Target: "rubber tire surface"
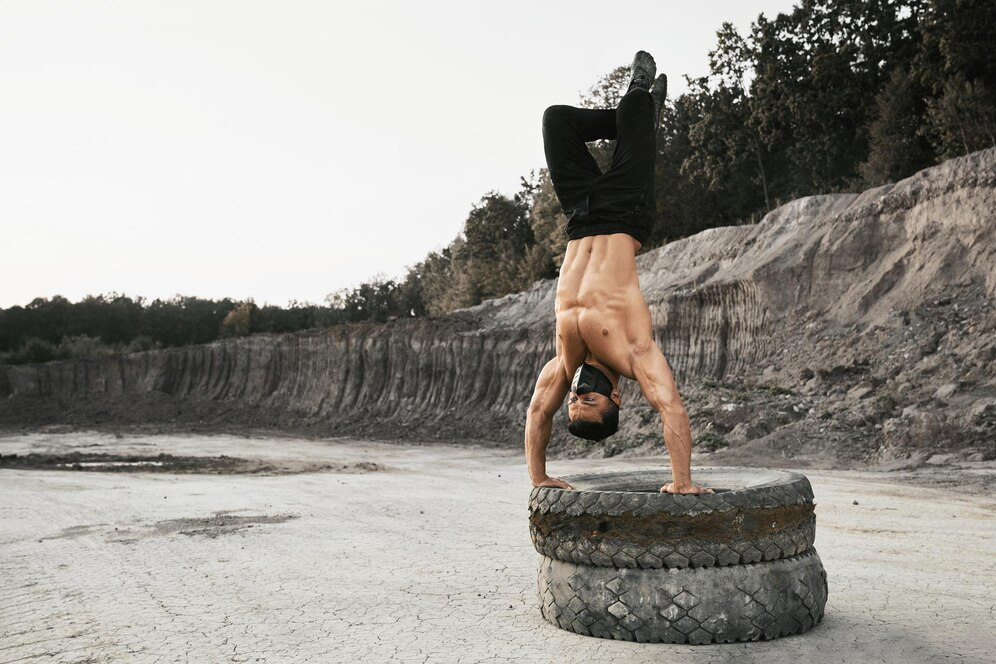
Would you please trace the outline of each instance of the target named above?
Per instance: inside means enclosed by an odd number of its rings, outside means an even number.
[[[631,641],[702,644],[769,639],[807,631],[822,620],[827,598],[826,575],[816,549],[811,549],[800,556],[762,563],[702,569],[618,569],[585,566],[541,557],[538,579],[539,600],[543,617],[560,628],[585,635]]]
[[[660,494],[658,489],[670,478],[665,474],[646,471],[628,471],[564,477],[577,491],[534,487],[530,497],[530,535],[538,553],[557,560],[599,567],[654,569],[721,566],[753,563],[792,557],[811,549],[816,534],[812,487],[804,475],[792,472],[749,468],[710,468],[694,470],[695,481],[715,489],[717,493],[697,496]]]

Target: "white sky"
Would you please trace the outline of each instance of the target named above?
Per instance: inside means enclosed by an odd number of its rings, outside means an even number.
[[[649,50],[670,80],[672,97],[684,90],[682,74],[703,75],[720,24],[728,19],[744,31],[761,11],[770,17],[790,10],[794,0],[605,1],[569,0],[276,1],[0,0],[0,308],[60,293],[74,301],[87,294],[117,292],[154,298],[179,294],[285,304],[290,300],[321,302],[328,292],[357,285],[380,272],[394,278],[457,235],[472,205],[491,189],[514,194],[521,176],[544,165],[540,128],[541,111],[552,103],[572,103],[603,74],[630,61],[636,49]]]

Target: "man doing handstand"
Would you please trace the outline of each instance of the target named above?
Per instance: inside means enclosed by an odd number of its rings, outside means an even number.
[[[654,80],[656,66],[651,55],[640,50],[634,59],[630,86],[615,110],[596,110],[562,106],[548,107],[543,118],[543,136],[548,169],[557,196],[567,219],[568,242],[556,292],[556,355],[541,370],[527,413],[525,443],[528,470],[533,486],[574,488],[546,472],[546,449],[550,438],[552,418],[568,395],[569,431],[589,440],[601,440],[616,432],[621,401],[617,385],[621,376],[637,381],[648,403],[661,414],[664,439],[672,465],[672,481],[661,487],[661,493],[712,493],[692,483],[690,468],[691,443],[689,421],[665,357],[653,339],[651,315],[638,283],[635,256],[652,229],[655,212],[654,183],[655,135],[666,90],[666,76]],[[603,174],[585,144],[598,139],[616,139],[610,168]]]

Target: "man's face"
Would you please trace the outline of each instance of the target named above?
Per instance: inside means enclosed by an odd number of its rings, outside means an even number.
[[[614,402],[608,397],[598,392],[589,392],[582,395],[570,392],[568,396],[568,416],[570,421],[581,420],[595,422],[602,422],[604,415]]]

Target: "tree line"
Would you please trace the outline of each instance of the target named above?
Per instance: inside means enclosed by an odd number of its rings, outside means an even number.
[[[656,225],[645,250],[714,227],[754,222],[782,203],[806,195],[860,190],[901,179],[926,166],[996,144],[996,3],[991,0],[803,0],[789,13],[770,19],[761,14],[744,35],[727,22],[719,29],[706,76],[686,79],[689,90],[666,104],[658,137]],[[379,278],[329,295],[323,305],[292,302],[286,307],[188,297],[150,301],[116,294],[91,296],[75,304],[59,296],[0,311],[0,362],[17,363],[208,342],[221,337],[266,332],[287,332],[357,321],[383,322],[393,318],[437,315],[527,288],[537,280],[556,277],[565,248],[564,219],[545,169],[522,178],[520,190],[510,195],[489,191],[470,210],[461,233],[442,249],[430,253],[398,280]],[[581,106],[607,108],[616,105],[630,74],[625,65],[605,74],[580,100]],[[590,146],[601,165],[611,159],[611,141]]]
[[[996,145],[996,3],[989,0],[804,0],[787,13],[770,20],[761,14],[744,35],[727,22],[719,29],[706,76],[686,79],[689,90],[666,104],[658,136],[656,225],[644,249],[651,249],[709,228],[755,222],[780,204],[805,195],[857,191],[895,181],[944,160]],[[439,314],[527,288],[535,281],[556,276],[566,246],[565,221],[545,169],[522,178],[521,190],[510,196],[490,192],[471,210],[461,234],[440,251],[431,253],[394,286],[405,294],[399,315]],[[616,106],[629,78],[629,67],[621,66],[600,78],[580,100],[582,107],[609,108]],[[607,140],[589,146],[603,169],[610,161],[613,144]]]

